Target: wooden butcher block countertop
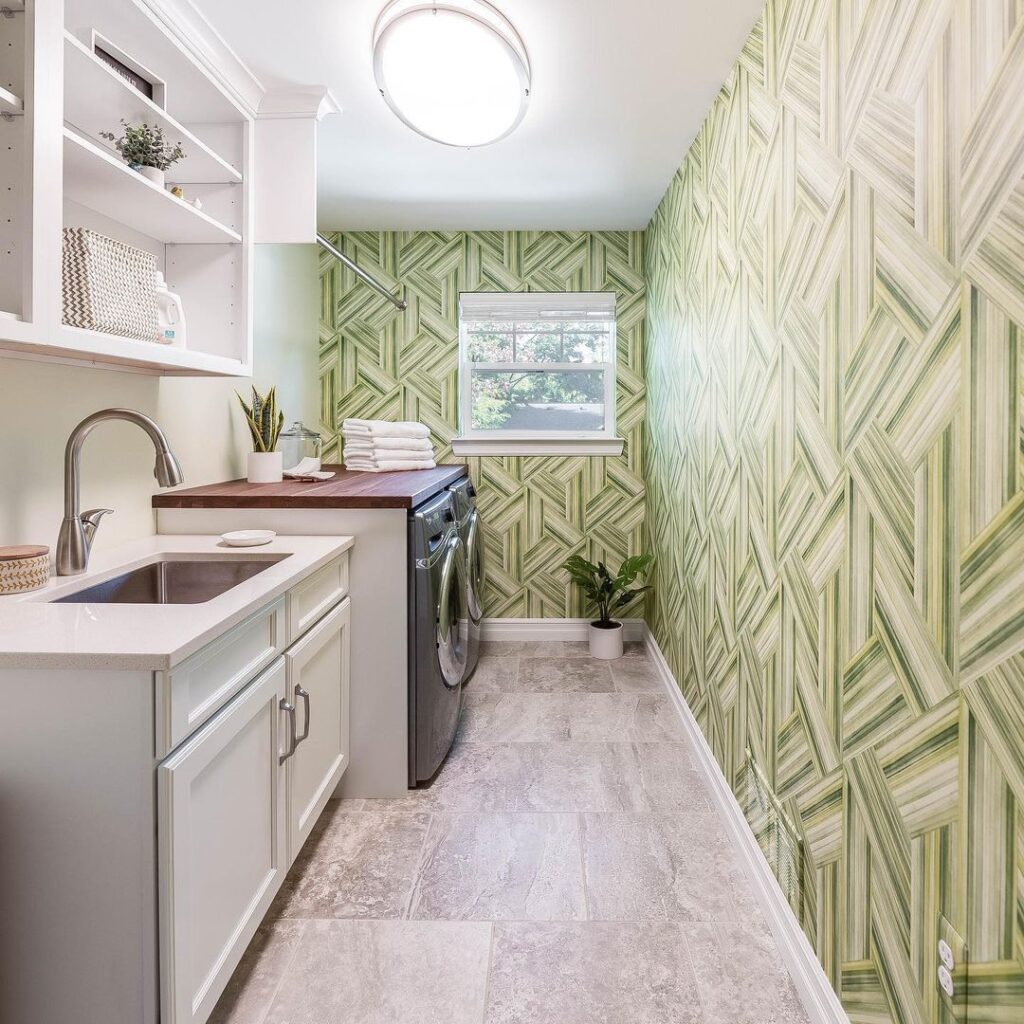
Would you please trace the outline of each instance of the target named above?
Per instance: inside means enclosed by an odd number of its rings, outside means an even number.
[[[337,475],[325,482],[302,482],[286,480],[276,484],[249,484],[245,479],[157,493],[153,497],[153,507],[167,509],[239,508],[388,509],[416,507],[468,473],[464,465],[443,465],[431,470],[379,473],[349,471],[340,466],[323,466]]]

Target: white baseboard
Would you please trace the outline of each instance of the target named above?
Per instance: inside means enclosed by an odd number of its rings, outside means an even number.
[[[582,618],[578,619],[563,618],[559,619],[525,618],[483,618],[481,638],[486,641],[583,641],[588,639],[588,626],[591,620]],[[623,638],[627,641],[645,640],[647,635],[646,623],[640,619],[623,619]]]
[[[691,710],[685,701],[672,673],[653,635],[645,626],[646,642],[651,656],[657,666],[665,688],[677,711],[699,759],[699,765],[708,781],[712,796],[731,835],[763,912],[810,1019],[817,1024],[849,1024],[849,1020],[814,951],[776,880],[710,747]]]

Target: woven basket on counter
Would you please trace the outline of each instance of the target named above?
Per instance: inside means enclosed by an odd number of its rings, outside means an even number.
[[[0,595],[16,594],[36,590],[45,586],[50,576],[49,548],[41,545],[23,545],[10,547],[0,547]]]
[[[85,228],[65,228],[63,232],[62,269],[63,323],[114,335],[155,342],[158,335],[158,323],[156,297],[156,257],[150,253]]]

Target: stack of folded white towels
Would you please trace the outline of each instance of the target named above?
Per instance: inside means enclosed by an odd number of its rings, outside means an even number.
[[[345,419],[342,427],[345,467],[350,470],[377,472],[426,469],[433,469],[436,465],[428,427],[422,423],[353,419]]]

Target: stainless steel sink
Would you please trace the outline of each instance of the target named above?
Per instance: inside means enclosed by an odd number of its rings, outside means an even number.
[[[150,563],[100,583],[57,599],[53,603],[186,604],[196,604],[208,601],[265,570],[288,556],[278,555],[259,558],[234,558],[195,560],[166,560]]]

